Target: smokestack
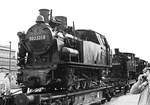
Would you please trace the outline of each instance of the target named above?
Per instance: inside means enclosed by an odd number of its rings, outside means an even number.
[[[40,9],[39,11],[41,16],[42,15],[44,17],[44,21],[47,23],[49,23],[49,11],[51,10],[47,9]]]
[[[119,48],[115,48],[115,54],[119,54]]]

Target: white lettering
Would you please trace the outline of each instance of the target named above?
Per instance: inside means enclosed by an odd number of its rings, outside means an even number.
[[[45,40],[46,38],[46,36],[45,35],[41,35],[39,36],[31,36],[29,37],[29,41],[40,40]]]

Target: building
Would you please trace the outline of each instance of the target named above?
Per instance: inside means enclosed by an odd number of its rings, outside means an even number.
[[[10,68],[10,71],[15,71],[13,72],[17,71],[17,60],[15,56],[16,52],[15,50],[11,49],[10,50],[10,46],[4,46],[0,45],[0,71],[7,71],[5,72],[9,71]]]
[[[17,60],[15,54],[16,56],[16,51],[9,46],[0,45],[0,90],[4,90],[1,88],[3,88],[9,85],[11,88],[17,88],[16,79],[17,79],[17,75],[16,75],[18,67],[17,66]],[[7,80],[7,84],[6,81],[5,84],[3,84],[5,83],[3,82]],[[8,77],[10,79],[7,79]]]

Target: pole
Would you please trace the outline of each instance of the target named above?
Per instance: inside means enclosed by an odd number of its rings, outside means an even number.
[[[9,56],[8,61],[9,59],[9,66],[8,64],[9,68],[8,70],[9,74],[8,72],[9,85],[8,83],[5,88],[6,88],[5,93],[7,95],[11,94],[10,93],[11,87],[11,41],[8,43],[10,44],[9,48],[8,52],[9,50]]]
[[[10,46],[9,49],[10,47],[9,52],[9,84],[11,88],[11,41],[9,42]],[[10,89],[10,88],[9,87],[9,89]]]
[[[10,46],[9,49],[10,47],[9,52],[9,74],[11,71],[11,41],[9,42]]]

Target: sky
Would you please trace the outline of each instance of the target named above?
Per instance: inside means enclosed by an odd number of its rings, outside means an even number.
[[[13,42],[11,43],[12,49],[18,51],[17,46],[18,48],[18,41],[17,32],[22,31],[27,31],[29,27],[30,27],[34,24],[36,19],[39,14],[39,9],[53,9],[53,15],[56,16],[60,15],[63,16],[67,16],[68,23],[71,27],[73,21],[74,21],[76,29],[91,29],[95,31],[100,33],[106,37],[109,44],[112,50],[115,48],[119,48],[123,52],[128,52],[135,53],[136,57],[139,57],[150,62],[150,50],[149,46],[150,30],[150,0],[0,0],[0,21],[1,19],[0,26],[0,45],[9,45],[9,41]]]

